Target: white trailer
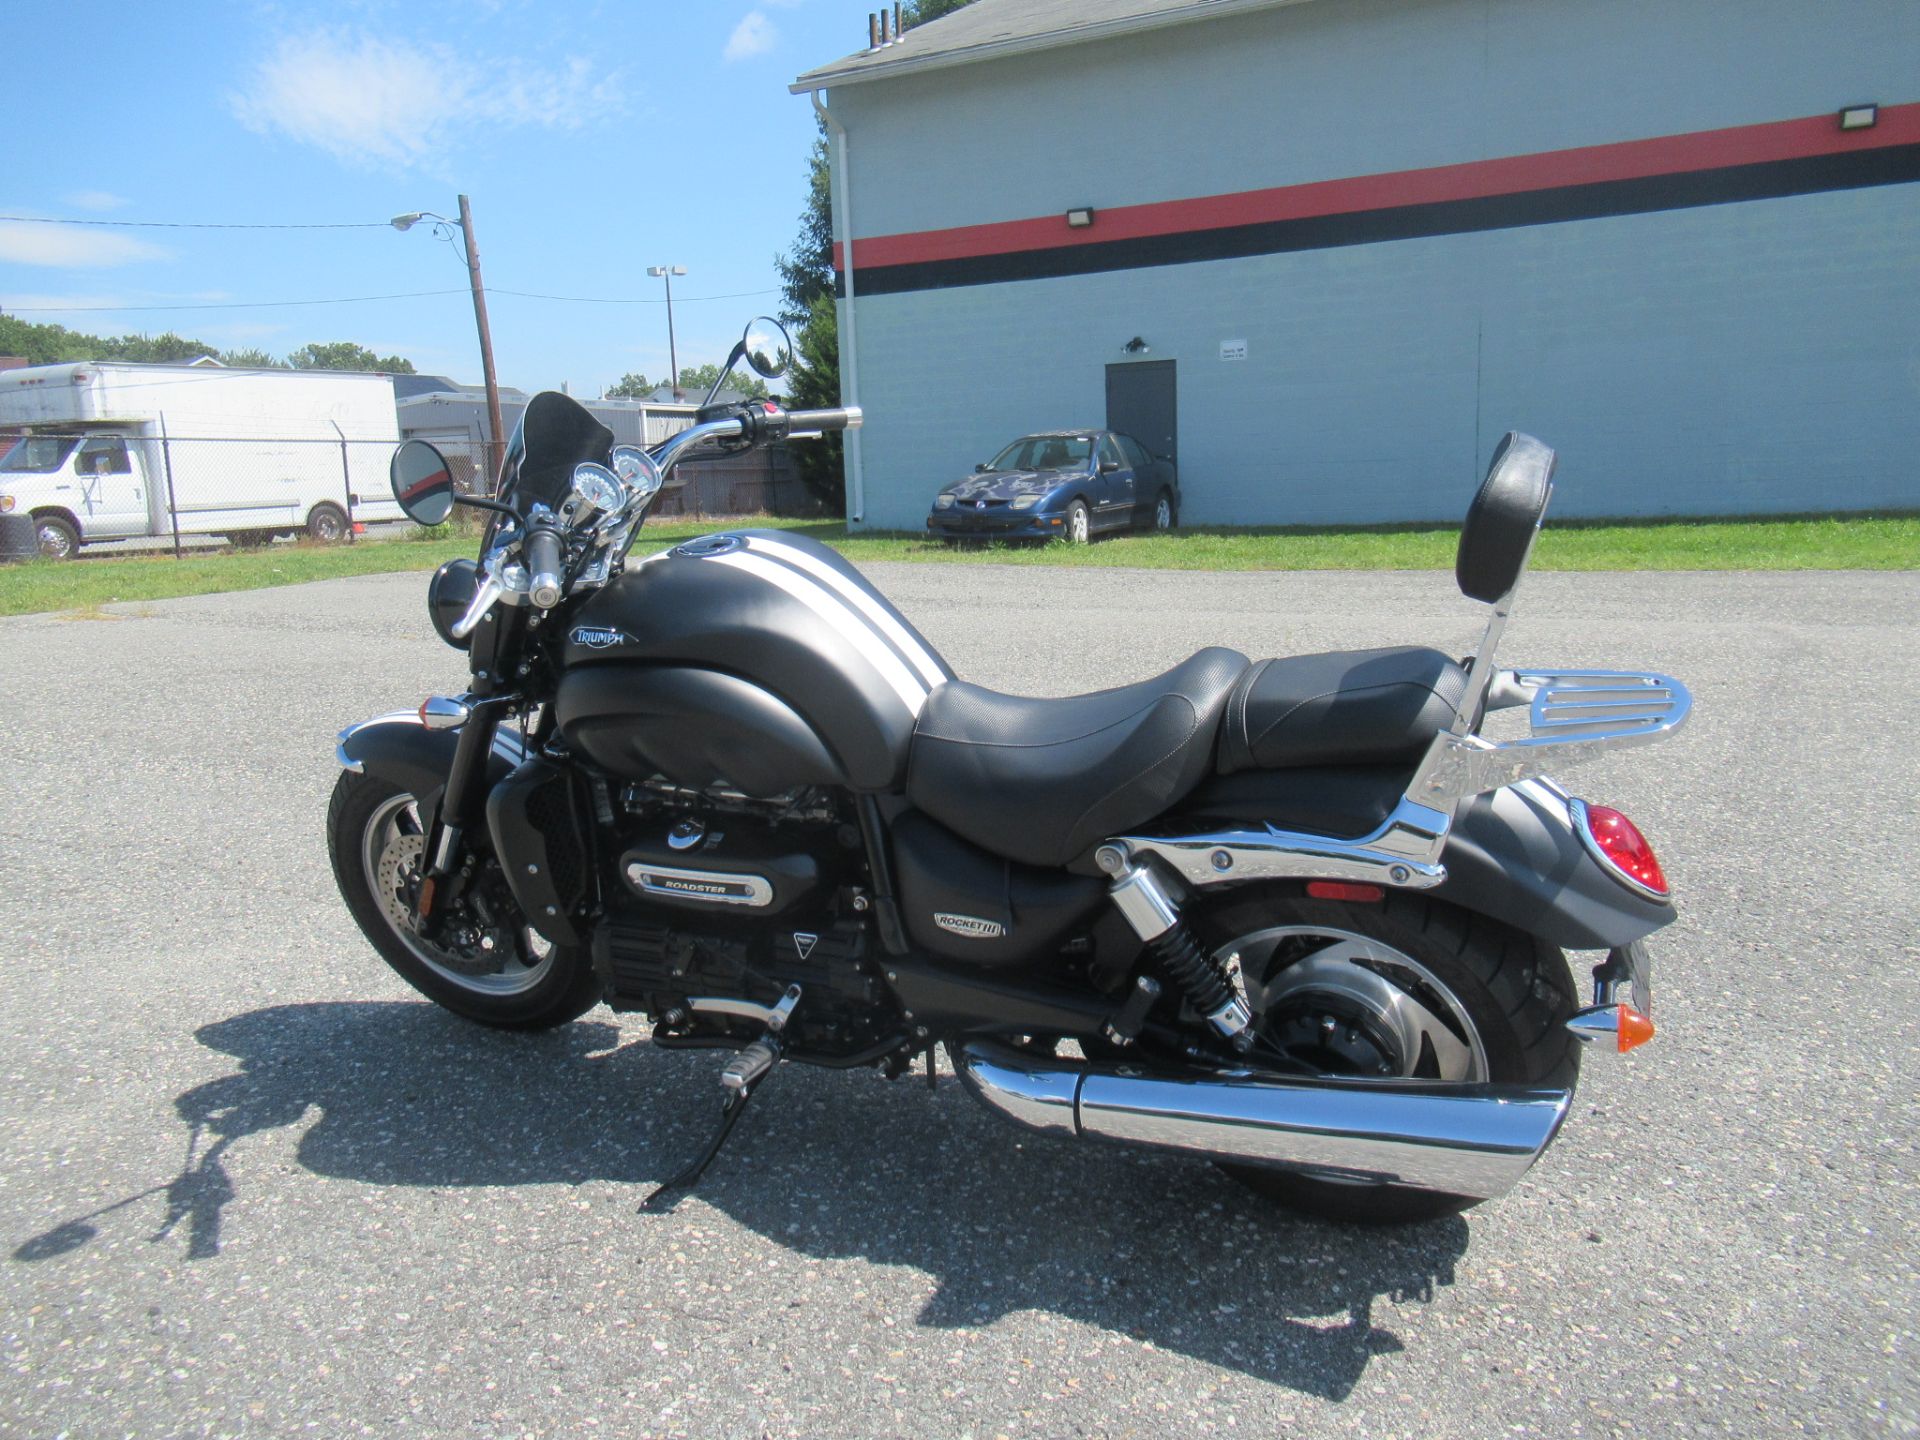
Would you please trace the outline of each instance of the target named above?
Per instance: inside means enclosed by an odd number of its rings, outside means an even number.
[[[214,533],[248,545],[302,532],[324,541],[346,538],[354,524],[402,518],[388,491],[386,466],[399,437],[391,380],[378,374],[240,369],[209,365],[151,365],[81,362],[0,372],[0,428],[26,432],[0,454],[0,512],[29,512],[38,520],[42,553],[65,557],[82,545],[138,537]]]

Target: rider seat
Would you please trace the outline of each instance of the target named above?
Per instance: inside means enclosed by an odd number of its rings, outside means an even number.
[[[907,794],[915,806],[957,833],[997,855],[1039,866],[1066,866],[1104,839],[1150,820],[1181,800],[1212,770],[1216,740],[1228,700],[1250,663],[1235,650],[1206,648],[1160,676],[1116,689],[1057,700],[1008,696],[957,680],[935,686],[919,716],[910,749]]]

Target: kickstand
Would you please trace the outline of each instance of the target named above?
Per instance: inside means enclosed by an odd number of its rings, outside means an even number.
[[[744,1088],[730,1092],[723,1106],[720,1122],[706,1146],[692,1163],[657,1187],[642,1203],[641,1210],[662,1214],[672,1209],[672,1201],[662,1201],[671,1192],[691,1190],[719,1153],[751,1098],[752,1089]]]
[[[725,1097],[719,1125],[705,1148],[694,1162],[655,1189],[642,1203],[642,1211],[663,1212],[671,1209],[672,1201],[661,1201],[670,1192],[689,1189],[699,1180],[720,1151],[759,1084],[770,1075],[782,1057],[782,1036],[787,1020],[802,996],[801,986],[789,986],[779,1003],[768,1011],[767,1033],[735,1055],[720,1073]]]

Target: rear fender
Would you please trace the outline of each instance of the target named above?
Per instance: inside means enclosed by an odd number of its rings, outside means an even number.
[[[1601,868],[1576,835],[1563,791],[1549,781],[1530,780],[1479,795],[1461,805],[1441,859],[1448,877],[1429,893],[1461,907],[1487,915],[1564,949],[1612,949],[1625,946],[1672,922],[1676,909],[1635,895]]]

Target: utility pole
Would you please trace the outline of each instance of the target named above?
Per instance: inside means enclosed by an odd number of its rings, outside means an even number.
[[[459,224],[464,236],[467,262],[480,345],[489,421],[489,487],[497,483],[504,455],[505,437],[502,432],[502,416],[479,256],[468,197],[462,193],[458,198]]]

